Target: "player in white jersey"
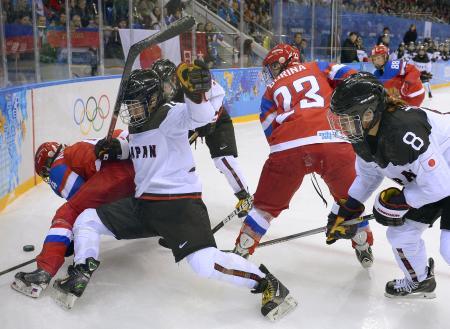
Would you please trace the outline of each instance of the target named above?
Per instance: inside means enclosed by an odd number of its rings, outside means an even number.
[[[238,217],[245,217],[252,204],[252,200],[246,180],[237,158],[238,154],[233,124],[230,116],[222,103],[215,103],[214,105],[216,112],[213,121],[205,125],[194,130],[190,131],[189,135],[195,134],[199,137],[204,137],[208,148],[215,166],[225,177],[238,200],[236,207],[239,210]],[[162,59],[155,62],[152,67],[159,75],[163,84],[164,97],[166,102],[170,101],[184,103],[184,95],[179,83],[176,82],[176,65],[167,59]],[[224,90],[220,84],[213,80],[211,91],[207,98],[215,98],[216,95],[224,95]]]
[[[421,81],[426,88],[428,92],[429,98],[433,98],[432,97],[430,82],[433,76],[431,71],[432,69],[432,62],[424,46],[419,46],[416,56],[412,58],[410,63],[414,65],[417,68],[421,75],[420,76]]]
[[[193,65],[181,64],[176,71],[186,95],[185,103],[174,103],[162,104],[163,100],[159,77],[154,70],[137,70],[131,73],[120,115],[129,126],[129,148],[122,148],[120,159],[131,158],[134,166],[136,190],[135,196],[99,208],[86,210],[78,218],[74,232],[75,266],[71,267],[67,278],[55,281],[54,287],[59,291],[57,299],[70,309],[76,299],[81,296],[94,270],[98,267],[100,234],[112,235],[119,239],[131,239],[160,236],[166,240],[177,262],[185,258],[193,271],[202,277],[221,280],[252,289],[252,293],[263,293],[261,313],[273,321],[290,312],[298,303],[289,294],[289,290],[262,265],[259,267],[237,255],[218,250],[212,233],[206,207],[201,198],[201,184],[195,172],[195,166],[188,140],[188,130],[197,128],[211,121],[215,113],[214,104],[222,102],[223,94],[213,99],[206,100],[205,95],[211,88],[211,77],[208,69],[203,62],[196,61]],[[105,148],[103,154],[117,155],[117,150],[109,154],[110,149]]]
[[[443,113],[425,108],[409,107],[402,101],[387,95],[385,90],[372,74],[359,73],[345,80],[337,87],[332,96],[329,118],[330,124],[343,138],[351,142],[357,155],[357,176],[349,190],[349,196],[364,203],[380,184],[385,176],[404,186],[401,190],[394,186],[382,191],[376,199],[373,210],[376,220],[383,225],[388,226],[387,237],[392,247],[397,262],[406,278],[390,281],[386,284],[385,293],[386,297],[412,297],[433,298],[436,285],[433,269],[433,261],[431,257],[427,267],[427,257],[422,233],[440,217],[441,238],[440,251],[446,262],[450,265],[450,113]],[[338,238],[347,230],[347,226],[340,225],[348,218],[339,218],[328,227],[327,235]]]

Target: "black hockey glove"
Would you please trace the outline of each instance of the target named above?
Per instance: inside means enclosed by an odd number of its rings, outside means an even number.
[[[373,213],[375,218],[377,222],[385,226],[399,226],[405,224],[405,219],[404,217],[410,208],[410,206],[406,202],[404,195],[402,191],[395,187],[391,187],[382,191],[377,198],[374,204],[373,209]]]
[[[431,73],[424,71],[422,73],[421,71],[420,80],[423,82],[428,82],[432,79],[433,75]]]
[[[332,244],[339,239],[350,239],[356,235],[358,224],[350,225],[341,225],[346,221],[351,220],[360,216],[364,211],[364,205],[358,201],[350,197],[349,200],[342,199],[334,204],[330,213],[328,216],[328,220],[326,234],[327,239],[326,240],[326,244]]]
[[[189,64],[183,63],[179,65],[176,72],[179,81],[186,96],[194,102],[199,104],[203,101],[205,92],[209,91],[211,88],[211,75],[209,69],[204,62],[199,60],[195,60],[193,64]]]
[[[215,130],[216,123],[214,121],[213,123],[209,123],[206,125],[195,129],[195,130],[198,134],[199,137],[204,137],[213,133]]]
[[[105,138],[100,140],[96,143],[94,151],[97,158],[103,161],[108,160],[119,160],[123,158],[122,153],[122,146],[119,140],[120,139],[112,139],[109,143]]]

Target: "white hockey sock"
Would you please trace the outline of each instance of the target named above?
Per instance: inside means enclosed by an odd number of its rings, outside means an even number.
[[[84,264],[87,258],[92,257],[97,260],[99,259],[99,255],[100,235],[113,235],[101,221],[95,209],[86,209],[78,216],[73,228],[74,238],[74,260],[75,264]]]
[[[440,243],[440,252],[442,256],[449,266],[450,264],[450,231],[448,230],[443,229],[441,230]]]
[[[390,226],[386,232],[387,237],[392,247],[397,262],[407,278],[413,281],[420,282],[424,280],[427,276],[427,255],[424,241],[421,237],[423,232],[428,228],[428,225],[410,220],[407,219],[404,225],[394,227]]]
[[[250,289],[255,287],[257,283],[254,279],[238,276],[234,272],[238,271],[256,275],[261,278],[262,278],[266,275],[260,271],[256,265],[245,259],[233,253],[226,253],[219,250],[217,248],[209,247],[195,252],[187,256],[187,261],[193,270],[200,276],[206,278],[210,278],[219,280],[229,282],[235,285],[248,287]]]
[[[222,172],[225,176],[229,184],[232,188],[235,193],[240,192],[242,190],[248,190],[248,186],[246,182],[242,171],[237,160],[234,156],[224,156],[222,157],[213,158],[214,163],[217,169]]]

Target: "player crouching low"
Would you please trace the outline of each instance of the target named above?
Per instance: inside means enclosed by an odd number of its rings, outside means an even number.
[[[211,229],[207,210],[201,198],[201,184],[196,173],[192,153],[188,141],[188,130],[194,129],[211,121],[215,113],[211,100],[205,100],[205,93],[211,89],[211,77],[209,71],[203,62],[195,61],[194,65],[180,64],[177,73],[186,95],[185,103],[163,103],[161,83],[157,73],[152,70],[137,70],[132,73],[125,92],[125,104],[122,108],[121,116],[129,127],[129,154],[121,154],[121,159],[131,157],[134,166],[136,187],[135,196],[117,201],[96,209],[85,210],[77,219],[74,231],[75,266],[69,268],[68,277],[55,281],[54,287],[58,290],[57,300],[68,308],[72,307],[76,299],[82,295],[93,273],[98,268],[100,234],[112,235],[119,239],[132,239],[161,236],[166,240],[177,262],[186,259],[193,271],[201,277],[215,279],[250,288],[253,293],[262,293],[261,313],[270,320],[277,320],[295,308],[298,304],[283,284],[262,265],[258,267],[240,256],[218,250]],[[114,147],[105,147],[104,152],[109,153]],[[114,158],[111,153],[108,158]]]
[[[434,274],[434,261],[430,258],[427,263],[425,244],[422,238],[422,233],[441,216],[440,252],[445,261],[450,265],[450,116],[425,108],[408,107],[403,101],[388,95],[382,84],[371,74],[362,72],[344,80],[333,93],[329,115],[330,124],[340,137],[351,142],[357,156],[356,165],[357,175],[348,192],[349,196],[363,204],[382,182],[385,177],[389,178],[403,186],[403,190],[393,187],[383,190],[376,199],[373,210],[376,221],[388,227],[386,234],[395,256],[395,259],[406,277],[386,282],[385,293],[386,297],[434,298],[436,285]],[[341,224],[352,217],[346,214],[341,214],[328,226],[327,237],[335,239],[343,238],[349,227]]]

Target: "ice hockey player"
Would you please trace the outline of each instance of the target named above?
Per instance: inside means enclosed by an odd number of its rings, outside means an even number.
[[[357,175],[348,192],[350,197],[363,204],[377,188],[385,177],[389,178],[402,185],[402,191],[396,187],[388,188],[379,193],[373,207],[373,213],[378,222],[388,227],[386,233],[399,266],[404,273],[405,278],[390,281],[386,284],[385,293],[386,297],[410,297],[433,298],[436,285],[433,269],[433,261],[430,257],[427,267],[427,257],[424,242],[421,237],[424,231],[441,216],[440,252],[445,261],[450,265],[450,115],[424,108],[409,107],[401,100],[388,95],[380,82],[371,73],[360,73],[344,80],[342,84],[337,87],[332,96],[329,118],[331,127],[338,131],[338,135],[351,142],[357,155],[356,167]],[[350,228],[341,224],[352,217],[344,214],[328,227],[327,237],[337,239],[344,237]]]
[[[378,45],[373,48],[371,54],[371,59],[376,69],[374,74],[383,84],[390,95],[401,98],[403,100],[408,104],[414,106],[420,106],[425,96],[425,91],[420,79],[420,72],[411,64],[407,64],[407,61],[399,60],[388,61],[389,55],[389,51],[387,47],[383,45]]]
[[[268,85],[261,103],[260,121],[270,147],[270,154],[264,165],[254,197],[253,207],[247,216],[236,240],[234,252],[244,257],[251,255],[268,229],[272,220],[288,207],[291,199],[300,186],[305,175],[316,172],[323,178],[336,202],[341,205],[341,199],[346,199],[348,189],[355,176],[355,155],[350,145],[337,138],[330,129],[326,116],[331,94],[335,85],[347,76],[357,72],[344,65],[321,62],[313,62],[301,63],[296,49],[286,44],[280,44],[271,49],[263,62],[263,72],[267,78]],[[357,235],[354,231],[352,243],[358,259],[363,267],[370,267],[373,262],[372,249],[373,237],[367,221],[360,225]],[[359,203],[353,203],[349,200],[345,209],[359,215],[364,210]],[[331,244],[336,241],[330,238],[326,243]]]
[[[137,70],[132,73],[125,92],[125,100],[121,112],[121,116],[129,126],[129,154],[122,154],[122,158],[131,157],[134,166],[136,188],[135,197],[124,199],[97,209],[86,210],[80,215],[74,228],[75,244],[75,266],[69,269],[67,278],[55,281],[54,287],[59,291],[58,300],[70,308],[77,297],[81,296],[93,272],[98,266],[99,238],[100,234],[110,234],[119,239],[134,239],[160,235],[167,241],[177,263],[185,258],[193,270],[202,277],[218,279],[249,288],[255,293],[262,293],[262,314],[273,321],[293,310],[298,303],[290,295],[288,289],[262,265],[259,267],[232,253],[225,253],[218,250],[211,230],[207,210],[201,198],[201,184],[195,172],[195,166],[190,146],[188,142],[188,131],[211,122],[216,112],[212,103],[222,101],[224,94],[219,94],[215,100],[206,100],[205,94],[211,90],[211,75],[205,64],[197,60],[192,64],[181,64],[176,70],[186,97],[184,103],[164,103],[158,74],[152,70]]]
[[[389,56],[390,60],[398,60],[405,59],[406,54],[405,51],[405,45],[403,42],[399,44],[398,49],[391,54]]]
[[[417,55],[413,58],[411,62],[417,69],[420,73],[420,78],[423,84],[427,89],[429,98],[432,98],[431,88],[430,84],[430,80],[431,80],[433,75],[431,74],[432,65],[431,61],[426,51],[424,46],[420,46],[417,52]]]
[[[238,200],[236,208],[240,210],[238,214],[239,217],[245,217],[252,204],[252,200],[245,177],[237,159],[238,155],[233,124],[230,116],[222,103],[213,105],[216,110],[216,114],[213,121],[190,132],[190,136],[195,133],[200,137],[204,137],[212,159],[216,167],[226,178],[234,193]],[[184,102],[184,95],[176,76],[176,65],[166,58],[156,61],[151,68],[156,71],[162,80],[164,96],[165,102]],[[216,81],[212,80],[212,87],[211,91],[212,95],[208,95],[209,98],[214,99],[214,95],[225,94],[224,90]]]
[[[54,142],[43,143],[38,149],[35,155],[35,172],[48,183],[57,195],[67,200],[56,212],[52,220],[51,226],[44,241],[42,250],[36,258],[37,264],[37,269],[31,272],[17,272],[11,288],[31,297],[37,298],[48,285],[51,279],[64,263],[65,256],[72,243],[72,227],[77,217],[82,211],[132,195],[134,191],[134,170],[131,161],[118,161],[102,162],[98,160],[95,151],[97,140],[90,139],[67,146]],[[126,141],[127,131],[116,130],[114,133],[116,144],[127,147]]]

